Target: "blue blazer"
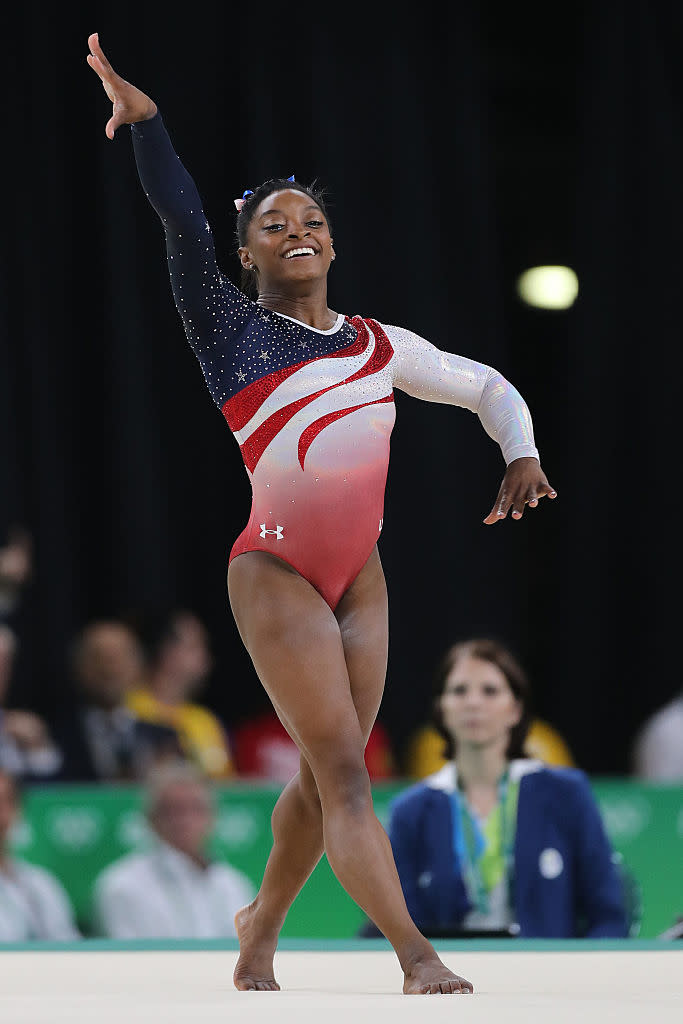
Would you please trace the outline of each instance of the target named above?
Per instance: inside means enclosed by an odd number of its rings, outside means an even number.
[[[613,852],[586,774],[575,769],[551,768],[538,761],[523,760],[510,763],[511,778],[518,778],[520,783],[514,851],[513,903],[520,937],[556,938],[591,937],[627,937],[629,929],[621,879],[613,861]],[[425,932],[457,928],[472,908],[454,851],[451,793],[455,785],[455,765],[451,762],[434,775],[410,787],[392,801],[388,831],[408,908],[417,926]]]

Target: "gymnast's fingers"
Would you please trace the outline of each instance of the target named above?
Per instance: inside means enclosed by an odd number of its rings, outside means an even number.
[[[518,497],[513,501],[512,516],[515,520],[522,518],[524,510],[524,506],[527,505],[531,508],[535,508],[538,504],[537,486],[531,485],[524,496]]]
[[[92,33],[88,38],[88,43],[91,55],[97,59],[105,72],[109,77],[115,75],[114,70],[105,55],[100,45],[98,33]]]
[[[539,497],[547,496],[552,499],[555,499],[557,496],[557,491],[546,480],[545,484],[538,488],[539,492]]]
[[[504,484],[500,489],[494,505],[488,515],[483,521],[485,524],[490,525],[505,518],[512,503],[512,499],[507,494]]]

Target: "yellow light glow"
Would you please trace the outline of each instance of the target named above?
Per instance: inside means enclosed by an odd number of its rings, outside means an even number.
[[[517,290],[520,297],[528,304],[532,306],[549,309],[567,309],[574,303],[578,294],[578,278],[574,271],[566,266],[553,265],[555,266],[539,266],[528,269],[519,278],[517,284]]]

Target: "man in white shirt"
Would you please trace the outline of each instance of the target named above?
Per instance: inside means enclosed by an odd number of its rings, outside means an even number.
[[[19,810],[18,792],[13,777],[0,768],[0,944],[40,940],[73,941],[81,938],[75,924],[73,911],[66,891],[60,882],[47,870],[12,857],[9,852],[9,837]]]
[[[95,882],[93,909],[96,928],[105,936],[118,939],[141,938],[211,938],[236,936],[233,921],[235,912],[254,898],[255,888],[248,877],[227,864],[207,860],[205,846],[214,824],[210,783],[195,766],[185,762],[170,762],[153,770],[148,781],[146,812],[151,831],[150,849],[121,858],[103,871]]]

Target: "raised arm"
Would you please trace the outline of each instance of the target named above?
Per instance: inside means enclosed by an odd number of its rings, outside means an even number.
[[[142,186],[149,201],[159,216],[165,231],[170,278],[176,305],[183,321],[188,339],[196,350],[206,349],[215,342],[215,332],[219,319],[226,334],[242,331],[251,313],[253,304],[218,270],[213,239],[195,183],[175,152],[156,104],[151,98],[116,73],[100,47],[98,35],[94,33],[88,39],[88,64],[97,73],[114,108],[105,129],[108,138],[113,139],[116,131],[122,124],[130,124],[136,162]]]
[[[383,325],[394,350],[392,364],[394,385],[414,397],[429,401],[457,405],[477,414],[485,430],[500,446],[507,468],[494,505],[484,521],[488,525],[505,518],[510,510],[514,519],[522,518],[525,504],[535,508],[543,495],[553,498],[557,495],[541,469],[538,450],[535,445],[531,415],[525,402],[515,387],[493,368],[464,357],[442,351],[413,332],[399,327]]]

